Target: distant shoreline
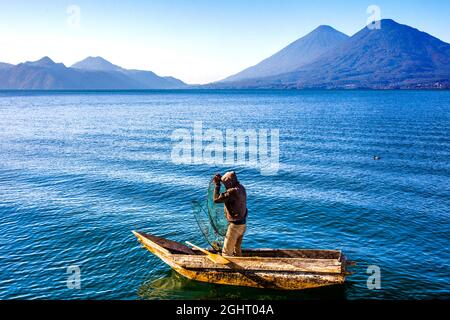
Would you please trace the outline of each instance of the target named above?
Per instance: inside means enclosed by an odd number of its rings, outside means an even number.
[[[159,92],[166,93],[221,93],[232,92],[236,93],[240,92],[244,93],[285,92],[362,92],[366,91],[369,92],[397,92],[401,91],[410,92],[414,91],[418,92],[422,91],[426,92],[433,91],[441,92],[450,90],[450,87],[440,88],[424,88],[420,89],[416,88],[406,88],[392,89],[388,88],[384,89],[360,88],[350,89],[336,88],[330,89],[308,88],[303,89],[291,88],[241,88],[237,89],[231,88],[202,88],[194,87],[196,88],[172,89],[53,89],[49,90],[37,89],[0,89],[0,93],[53,93],[57,94],[72,93],[118,93],[116,94],[125,93],[157,93]]]

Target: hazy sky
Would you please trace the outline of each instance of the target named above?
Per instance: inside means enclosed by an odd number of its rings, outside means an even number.
[[[190,83],[206,83],[224,78],[260,61],[322,24],[328,24],[351,36],[364,26],[369,16],[367,9],[369,5],[377,5],[381,11],[381,18],[390,18],[429,33],[450,43],[450,1],[446,0],[320,1],[223,0],[159,1],[83,1],[79,0],[67,1],[8,1],[0,0],[0,62],[16,63],[48,56],[57,62],[63,62],[68,66],[88,56],[101,56],[120,66],[153,71],[160,75],[171,75]]]

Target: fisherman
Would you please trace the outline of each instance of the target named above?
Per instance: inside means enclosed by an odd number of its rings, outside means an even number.
[[[226,218],[229,223],[222,251],[222,255],[227,256],[242,256],[241,246],[246,227],[246,220],[248,212],[246,202],[247,198],[246,191],[243,185],[240,184],[234,171],[225,173],[222,177],[219,173],[213,179],[215,184],[214,195],[214,203],[224,203],[224,209]],[[220,183],[222,182],[226,188],[226,192],[220,194]]]

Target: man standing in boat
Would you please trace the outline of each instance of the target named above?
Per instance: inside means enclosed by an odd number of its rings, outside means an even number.
[[[219,173],[213,179],[215,184],[214,195],[214,203],[224,203],[225,216],[228,222],[228,227],[222,251],[222,255],[227,256],[242,256],[241,246],[246,227],[246,220],[248,212],[246,203],[247,198],[246,191],[243,185],[240,184],[234,171],[225,173],[222,177]],[[220,183],[222,182],[226,188],[226,192],[220,194]]]

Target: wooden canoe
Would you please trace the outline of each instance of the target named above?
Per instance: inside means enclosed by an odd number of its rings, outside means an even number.
[[[348,273],[345,267],[349,264],[339,250],[307,250],[285,249],[252,249],[242,250],[244,256],[238,257],[225,257],[231,262],[226,264],[217,264],[208,259],[206,255],[198,250],[190,248],[180,243],[145,233],[133,231],[138,240],[143,246],[170,266],[173,270],[190,279],[210,283],[240,286],[288,290],[295,290],[343,284]]]

